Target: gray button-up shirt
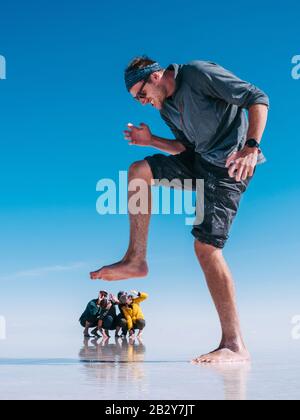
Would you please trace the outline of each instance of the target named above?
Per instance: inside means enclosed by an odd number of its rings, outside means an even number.
[[[244,110],[255,104],[263,104],[269,107],[269,99],[267,95],[255,86],[238,78],[229,71],[214,63],[203,61],[194,61],[184,65],[172,64],[167,68],[175,71],[176,88],[173,96],[166,100],[160,112],[162,117],[174,134],[177,140],[181,141],[187,148],[191,147],[206,160],[217,166],[224,167],[228,156],[233,152],[242,148],[245,144],[248,128],[248,120]],[[265,157],[261,153],[257,161],[261,163],[265,162]]]

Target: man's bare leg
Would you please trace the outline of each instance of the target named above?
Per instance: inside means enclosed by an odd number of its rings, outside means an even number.
[[[197,363],[211,363],[238,362],[250,360],[250,356],[245,346],[242,336],[236,301],[233,279],[227,264],[222,254],[222,250],[196,240],[195,243],[195,249],[197,257],[204,272],[208,286],[218,312],[220,318],[222,330],[222,338],[220,346],[214,351],[208,354],[198,357],[193,361]]]
[[[109,281],[113,281],[139,277],[145,277],[148,273],[148,268],[146,260],[147,244],[148,234],[151,212],[151,192],[152,172],[147,161],[144,160],[133,163],[129,170],[128,183],[135,179],[142,179],[148,184],[147,196],[145,196],[145,200],[147,200],[148,206],[147,214],[131,214],[130,209],[129,208],[130,228],[130,239],[128,249],[122,260],[112,265],[102,267],[101,269],[91,273],[90,274],[91,279],[94,280],[101,279]],[[128,200],[137,192],[135,191],[128,191]]]

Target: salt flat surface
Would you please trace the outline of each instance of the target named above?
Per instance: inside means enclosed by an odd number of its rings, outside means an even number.
[[[278,400],[283,399],[300,399],[300,359],[296,354],[283,357],[278,354],[255,354],[251,364],[212,366],[196,366],[189,363],[185,346],[166,357],[167,351],[161,352],[161,356],[150,347],[149,351],[145,344],[136,342],[132,344],[119,340],[116,344],[114,339],[104,345],[101,341],[90,340],[80,344],[76,357],[64,358],[18,358],[0,357],[0,399],[90,399],[127,400],[160,399],[225,400],[266,399]],[[181,350],[182,357],[179,356]]]

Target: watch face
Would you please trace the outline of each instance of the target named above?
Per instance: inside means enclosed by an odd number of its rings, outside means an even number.
[[[258,144],[256,140],[254,139],[250,139],[245,143],[250,147],[258,147]]]

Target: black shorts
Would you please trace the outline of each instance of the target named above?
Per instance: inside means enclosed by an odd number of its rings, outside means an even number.
[[[242,194],[244,193],[252,177],[244,181],[237,182],[234,178],[229,177],[227,168],[222,168],[209,163],[198,154],[191,150],[187,150],[179,154],[167,156],[162,154],[157,154],[144,158],[150,166],[156,184],[165,178],[169,182],[175,179],[179,180],[183,184],[184,179],[189,179],[193,180],[193,189],[195,189],[197,179],[204,179],[204,218],[202,223],[193,226],[192,233],[195,238],[200,241],[214,246],[218,248],[223,248],[229,236],[229,232],[233,221],[237,213]]]
[[[85,328],[86,326],[86,322],[89,322],[89,328],[92,328],[97,327],[98,323],[98,319],[96,318],[88,320],[87,320],[80,318],[79,321],[81,326]]]

